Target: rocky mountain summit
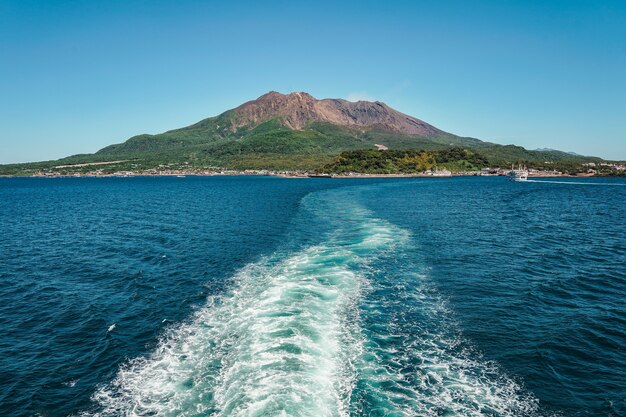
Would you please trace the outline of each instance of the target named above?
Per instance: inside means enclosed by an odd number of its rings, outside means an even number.
[[[296,92],[285,94],[272,91],[254,100],[245,103],[233,110],[234,115],[232,129],[233,131],[245,126],[255,126],[273,118],[278,117],[284,125],[294,130],[301,130],[313,122],[320,122],[347,127],[367,127],[372,129],[424,137],[434,137],[445,133],[423,121],[395,110],[383,103],[378,101],[374,102],[364,101],[351,102],[343,99],[317,99],[305,92]]]

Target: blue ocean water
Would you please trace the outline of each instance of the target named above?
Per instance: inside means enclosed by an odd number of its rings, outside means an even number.
[[[27,416],[626,416],[626,182],[615,178],[514,183],[500,178],[345,180],[236,177],[138,178],[0,179],[0,415]]]

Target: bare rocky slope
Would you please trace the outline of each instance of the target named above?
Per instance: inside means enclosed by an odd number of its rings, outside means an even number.
[[[301,130],[313,122],[329,123],[334,125],[348,127],[364,127],[410,135],[418,135],[424,137],[441,136],[444,132],[425,122],[395,110],[383,103],[378,101],[374,102],[364,101],[351,102],[343,99],[325,99],[319,100],[304,92],[296,92],[288,94],[283,94],[273,91],[256,99],[245,103],[233,110],[235,114],[231,128],[233,131],[245,126],[255,126],[272,118],[279,117],[284,125],[294,130]]]

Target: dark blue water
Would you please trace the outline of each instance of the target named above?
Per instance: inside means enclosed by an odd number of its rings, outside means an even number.
[[[286,179],[251,177],[202,178],[0,179],[0,415],[31,416],[108,415],[221,416],[249,415],[346,416],[540,416],[626,416],[626,188],[624,180],[577,180],[584,183],[512,183],[499,178],[364,180]]]

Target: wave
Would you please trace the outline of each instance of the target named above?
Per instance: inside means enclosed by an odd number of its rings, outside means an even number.
[[[299,232],[295,239],[308,242],[315,233],[321,241],[298,249],[286,250],[249,265],[234,277],[231,290],[224,295],[212,297],[184,323],[169,330],[150,356],[135,359],[122,366],[113,381],[97,390],[93,397],[97,410],[82,415],[109,416],[337,416],[361,415],[400,416],[429,415],[496,416],[530,415],[538,411],[537,402],[516,383],[465,346],[444,303],[427,279],[428,274],[414,270],[412,239],[408,232],[374,216],[358,204],[358,193],[367,187],[315,192],[303,200],[301,214],[293,228]]]
[[[579,185],[586,185],[609,186],[626,186],[626,184],[622,183],[616,183],[594,182],[570,181],[565,181],[543,180],[533,180],[529,179],[524,181],[519,182],[541,183],[556,184]]]

